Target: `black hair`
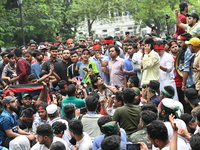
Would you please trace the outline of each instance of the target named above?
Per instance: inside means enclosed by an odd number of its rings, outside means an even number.
[[[123,94],[123,92],[122,91],[118,91],[114,94],[116,95],[116,99],[117,101],[121,101],[122,103],[122,105],[124,105]]]
[[[64,80],[60,80],[58,83],[58,87],[61,89],[65,89],[64,85],[67,85],[67,82]]]
[[[200,120],[200,110],[198,110],[195,114],[196,117],[199,122]]]
[[[40,78],[49,73],[47,71],[43,71],[39,74]]]
[[[123,93],[124,103],[129,104],[133,104],[134,100],[135,94],[134,90],[131,88],[128,88],[124,89]]]
[[[101,146],[102,150],[115,150],[119,148],[120,146],[120,136],[118,135],[111,135],[113,136],[109,136],[104,139],[101,144]]]
[[[112,36],[107,36],[109,37],[103,38],[106,40],[114,40]]]
[[[193,150],[200,150],[200,141],[199,143],[200,139],[200,133],[197,133],[193,135],[192,136],[190,139],[190,145],[192,149]]]
[[[25,109],[24,109],[22,113],[22,115],[25,115],[26,117],[26,113],[27,114],[31,116],[35,113],[33,109],[34,108],[29,107]]]
[[[37,111],[39,107],[42,107],[43,110],[43,107],[45,111],[47,109],[45,108],[49,105],[47,103],[44,102],[40,103],[37,107]]]
[[[58,46],[57,45],[53,45],[50,47],[50,51],[53,50],[58,50]]]
[[[162,92],[164,96],[165,94],[167,97],[168,98],[173,98],[175,93],[174,88],[171,86],[164,86],[164,89],[172,96],[167,95],[166,94]]]
[[[154,45],[164,45],[164,42],[161,40],[156,40],[155,42],[154,40]]]
[[[181,2],[179,5],[180,11],[184,11],[185,7],[188,7],[188,4],[185,2]]]
[[[124,40],[124,43],[134,43],[133,39],[129,38],[128,38]]]
[[[64,51],[62,49],[58,49],[58,53],[59,52],[63,51],[62,52]]]
[[[41,54],[42,53],[38,50],[34,50],[32,54],[33,57],[35,57]]]
[[[37,135],[48,135],[48,137],[53,139],[53,135],[52,128],[50,124],[42,124],[37,127],[37,132],[36,130]]]
[[[67,104],[66,106],[65,104],[64,111],[67,117],[71,117],[74,112],[75,114],[75,108],[74,110],[75,106],[72,104]]]
[[[4,51],[6,52],[2,52],[1,54],[1,58],[2,57],[8,54],[8,52]]]
[[[154,46],[154,41],[152,37],[148,37],[144,39],[144,43],[146,44],[150,44],[151,45],[150,49],[153,50],[154,48],[153,44]]]
[[[57,142],[53,142],[50,147],[50,150],[66,150],[66,148],[64,144],[60,141],[55,141]]]
[[[139,78],[135,75],[133,75],[128,78],[131,79],[134,83],[135,87],[139,87]]]
[[[14,50],[14,55],[15,53],[16,57],[22,57],[22,53],[21,49],[18,49],[18,48]]]
[[[97,122],[98,125],[101,130],[102,125],[103,125],[111,121],[112,121],[112,117],[108,115],[103,115],[105,116],[100,117]]]
[[[95,91],[93,91],[88,95],[91,96],[92,96],[98,99],[100,98],[99,94]]]
[[[165,122],[163,122],[159,120],[155,120],[153,121],[149,124],[146,126],[147,132],[150,138],[153,139],[157,139],[163,141],[161,142],[166,142],[168,139],[168,132],[166,127],[164,123]]]
[[[77,132],[74,134],[81,135],[83,134],[83,125],[81,121],[79,120],[73,120],[69,122],[69,130],[74,133],[73,131]]]
[[[149,103],[144,103],[142,107],[141,106],[141,111],[148,110],[152,111],[157,114],[158,112],[156,104],[152,102],[147,102]]]
[[[60,121],[57,121],[53,123],[52,126],[53,132],[54,134],[58,134],[66,130],[67,128],[66,124]]]
[[[195,122],[195,119],[193,119],[193,120],[192,119],[193,118],[192,115],[189,114],[188,113],[185,113],[183,114],[180,117],[181,120],[183,120],[187,126],[189,125],[189,122]],[[192,120],[192,121],[191,120]]]
[[[117,53],[118,56],[120,54],[120,50],[118,46],[114,45],[109,48],[109,52],[110,52],[110,49],[113,48],[114,48]]]
[[[35,74],[30,74],[28,77],[28,81],[30,81],[34,79],[38,79],[37,78]]]
[[[135,43],[129,43],[128,46],[132,46],[132,48],[137,49],[137,44]]]
[[[37,43],[35,41],[31,41],[29,44],[30,47],[31,44],[35,44],[37,47]]]
[[[98,80],[98,77],[101,77],[98,75],[94,75],[96,76],[91,76],[90,79],[91,79],[92,87],[95,89],[97,89],[97,86],[93,84],[95,84]]]
[[[77,55],[79,54],[75,51],[70,51],[70,55],[72,55],[77,54]]]
[[[144,122],[145,125],[147,125],[153,121],[157,119],[157,114],[154,112],[149,110],[145,110],[141,112],[141,117]]]
[[[73,96],[75,94],[76,88],[74,84],[72,84],[68,85],[68,87],[66,88],[66,92],[68,95],[69,96]]]
[[[96,97],[92,96],[88,96],[85,100],[87,109],[89,110],[87,111],[95,111],[97,109],[98,103],[98,99]]]
[[[13,57],[14,57],[15,54],[11,52],[7,54],[9,55],[7,56],[9,59]]]

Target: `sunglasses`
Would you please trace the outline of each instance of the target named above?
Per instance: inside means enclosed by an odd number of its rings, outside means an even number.
[[[78,40],[81,42],[85,42],[85,40]]]

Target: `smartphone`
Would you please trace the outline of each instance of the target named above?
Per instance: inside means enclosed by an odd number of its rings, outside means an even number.
[[[140,144],[127,144],[126,146],[126,150],[140,150]]]

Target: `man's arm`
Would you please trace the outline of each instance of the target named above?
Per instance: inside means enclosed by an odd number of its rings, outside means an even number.
[[[185,29],[185,27],[183,23],[182,24],[178,16],[179,10],[180,9],[176,9],[175,11],[176,25],[180,27],[181,28]]]

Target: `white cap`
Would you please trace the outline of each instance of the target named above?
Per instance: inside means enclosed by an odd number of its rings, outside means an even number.
[[[53,104],[51,104],[46,107],[47,114],[54,114],[58,109],[57,105]]]

